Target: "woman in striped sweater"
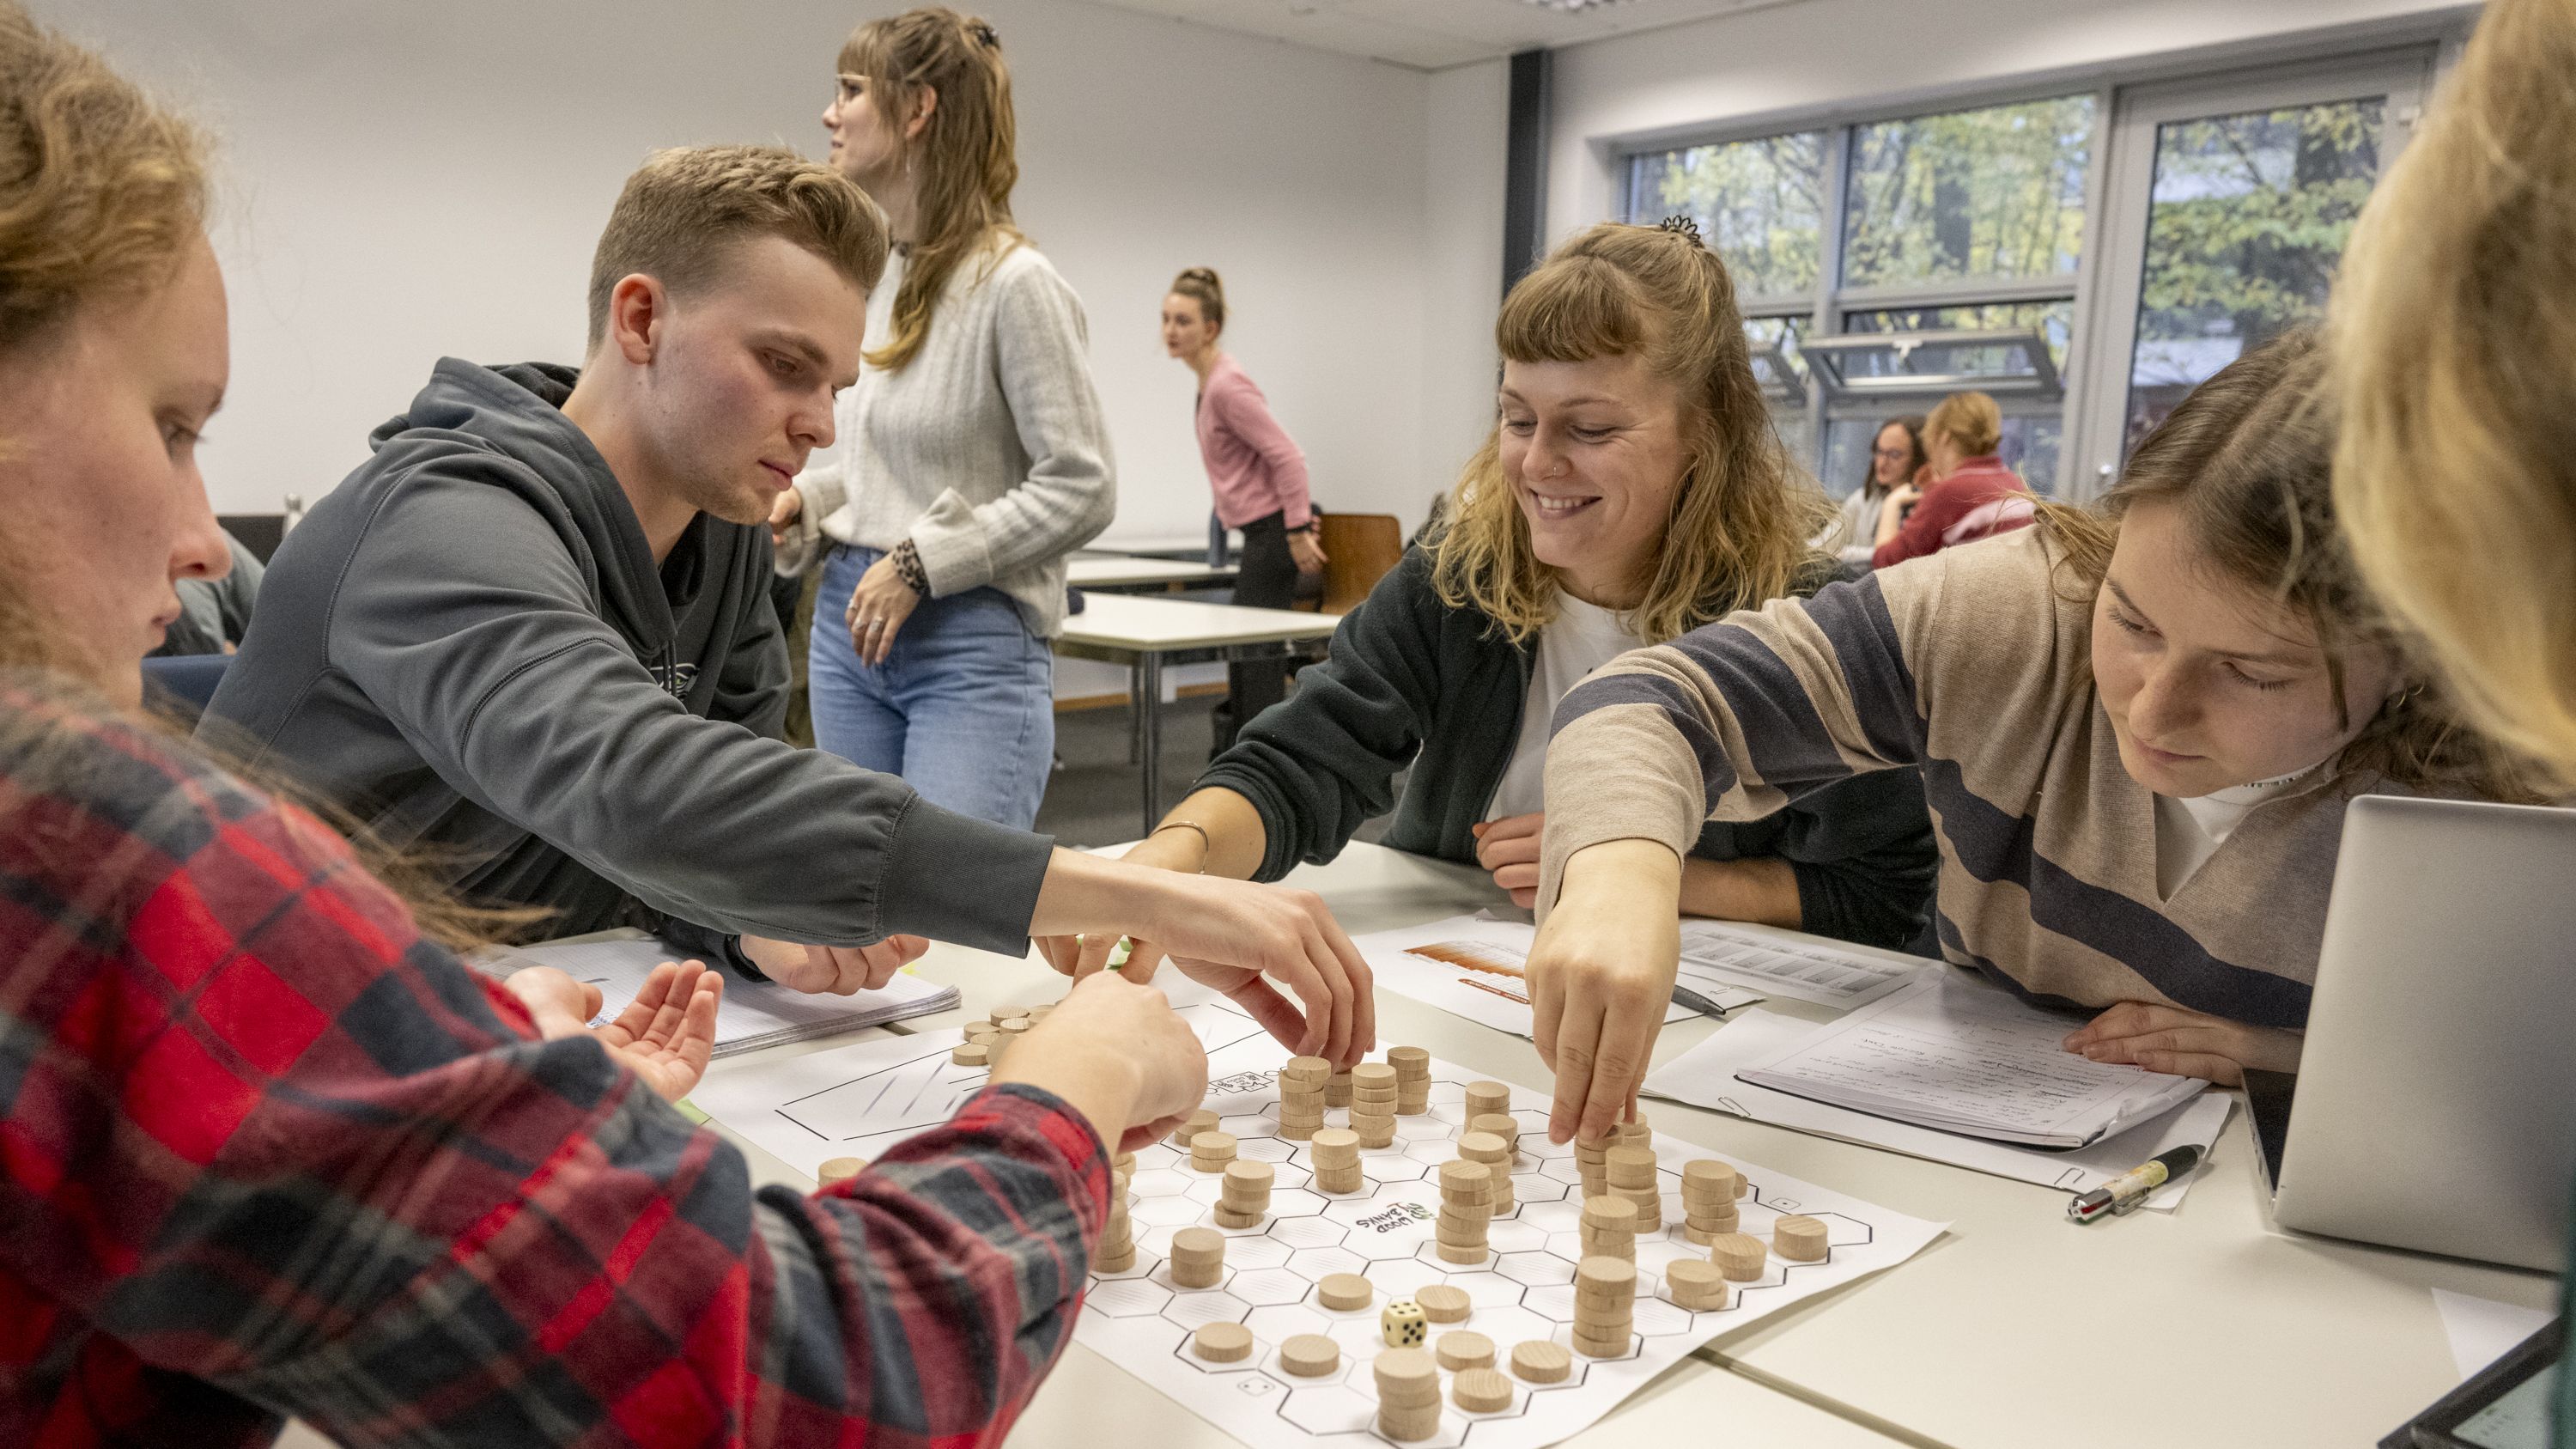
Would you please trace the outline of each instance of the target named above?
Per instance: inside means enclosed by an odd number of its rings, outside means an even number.
[[[2332,431],[2320,403],[2324,359],[2310,336],[2292,335],[2238,361],[2195,393],[2142,447],[2098,512],[2053,509],[2041,527],[1915,561],[1801,600],[1785,599],[1618,660],[1565,698],[1549,760],[1540,908],[1548,912],[1530,966],[1540,1049],[1559,1077],[1553,1136],[1598,1135],[1631,1104],[1676,967],[1673,900],[1681,853],[1707,818],[1744,819],[1860,771],[1920,765],[1942,853],[1935,925],[1947,960],[1994,976],[2039,1003],[2095,1013],[2067,1042],[2089,1057],[2234,1082],[2244,1067],[2295,1067],[2345,804],[2359,793],[2520,794],[2482,742],[2459,732],[2427,682],[2410,676],[2333,536],[2327,484]]]

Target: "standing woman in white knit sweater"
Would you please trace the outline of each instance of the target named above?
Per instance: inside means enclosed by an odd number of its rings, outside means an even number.
[[[820,600],[841,605],[845,632],[818,622],[810,641],[810,691],[817,744],[866,768],[901,774],[926,800],[1024,830],[1035,820],[1053,755],[1050,640],[1063,629],[1066,557],[1108,525],[1116,505],[1109,440],[1086,359],[1087,325],[1074,292],[1014,226],[1009,198],[1018,175],[1009,77],[994,30],[982,20],[931,7],[861,25],[841,48],[836,99],[823,113],[834,165],[883,205],[898,246],[868,310],[863,370],[836,406],[839,460],[807,468],[773,516],[784,572],[801,568],[815,545],[828,547]]]

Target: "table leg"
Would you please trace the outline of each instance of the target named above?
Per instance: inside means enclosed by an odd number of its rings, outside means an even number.
[[[1130,682],[1131,725],[1130,734],[1130,764],[1135,765],[1141,762],[1147,708],[1141,663],[1130,663]]]
[[[1139,655],[1135,672],[1140,701],[1138,713],[1137,746],[1141,755],[1142,827],[1140,835],[1151,833],[1159,818],[1161,654],[1148,650]]]

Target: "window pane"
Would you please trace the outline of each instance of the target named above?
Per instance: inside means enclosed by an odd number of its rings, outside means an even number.
[[[1824,467],[1819,476],[1826,492],[1839,500],[1863,486],[1871,475],[1874,460],[1871,455],[1876,436],[1890,418],[1902,415],[1902,410],[1892,409],[1886,417],[1837,419],[1828,424]]]
[[[2082,95],[1855,127],[1852,137],[1850,185],[1845,224],[1845,285],[1903,284],[1961,278],[2052,276],[2074,272],[2083,239],[2085,177],[2094,122],[2094,98]]]
[[[1799,357],[1799,319],[1786,317],[1746,318],[1744,329],[1753,358],[1753,369],[1774,407],[1802,408],[1806,402],[1806,383]],[[1790,367],[1784,372],[1774,367],[1772,355],[1774,350]]]
[[[1972,329],[1995,331],[2039,329],[2047,341],[2052,363],[2063,373],[2074,304],[2070,300],[1852,312],[1843,316],[1846,333],[1933,331]],[[2029,366],[2019,346],[2000,346],[1944,348],[1937,359],[1919,353],[1913,371],[2024,372]],[[1846,355],[1846,376],[1894,375],[1904,371],[1891,353],[1864,352]]]
[[[1800,134],[1642,154],[1631,158],[1630,222],[1650,226],[1675,213],[1692,216],[1708,244],[1728,266],[1741,296],[1774,296],[1812,291],[1818,282],[1824,172],[1824,133]]]
[[[2124,448],[2133,447],[2191,390],[2245,351],[2300,323],[2320,318],[2334,268],[2378,171],[2383,100],[2369,98],[2165,124],[2159,130]]]

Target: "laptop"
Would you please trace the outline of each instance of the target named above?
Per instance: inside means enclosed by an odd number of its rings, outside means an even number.
[[[2576,1189],[2576,810],[2369,796],[2354,800],[2347,814],[2295,1096],[2279,1146],[2265,1153],[2276,1176],[2275,1220],[2288,1229],[2556,1273],[2565,1267],[2570,1191]]]

